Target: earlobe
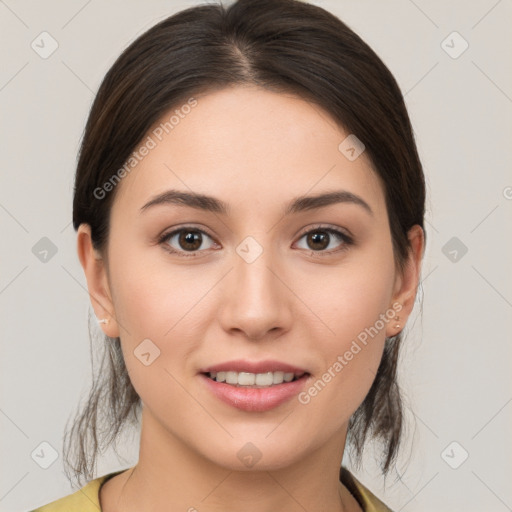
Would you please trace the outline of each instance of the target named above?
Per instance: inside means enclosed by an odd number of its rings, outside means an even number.
[[[100,253],[93,247],[90,226],[87,224],[81,224],[78,229],[77,234],[77,253],[86,278],[89,295],[94,312],[104,333],[108,336],[114,338],[119,336],[119,330],[115,315],[114,307],[110,290],[105,262]]]
[[[410,246],[408,259],[402,276],[398,276],[398,287],[395,291],[391,305],[395,305],[400,304],[401,308],[396,310],[395,319],[389,325],[386,335],[388,337],[396,336],[403,328],[414,306],[417,290],[419,284],[422,260],[424,252],[424,232],[420,225],[415,225],[408,231],[408,237]]]

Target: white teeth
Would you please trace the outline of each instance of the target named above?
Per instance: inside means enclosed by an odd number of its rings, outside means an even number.
[[[237,384],[238,382],[238,376],[237,372],[231,371],[227,371],[225,375],[225,379],[227,384]]]
[[[255,384],[259,386],[269,386],[273,385],[273,374],[272,372],[269,372],[261,374],[256,374],[255,379]],[[239,382],[240,384],[240,380],[239,378]]]
[[[256,381],[258,381],[256,374],[245,372],[243,372],[238,373],[238,374],[236,383],[240,385],[255,385],[255,383],[261,385],[261,383]]]
[[[256,374],[247,372],[223,371],[218,372],[210,372],[209,376],[218,382],[225,382],[228,384],[251,387],[267,387],[285,382],[291,382],[295,376],[298,378],[304,374],[297,374],[280,371],[261,373]]]
[[[273,384],[278,384],[283,382],[284,378],[284,372],[280,371],[275,371],[277,372],[273,372]],[[293,377],[292,378],[293,380]]]

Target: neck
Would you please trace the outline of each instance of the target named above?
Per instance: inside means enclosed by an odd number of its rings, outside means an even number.
[[[139,459],[136,466],[112,479],[102,489],[102,493],[110,485],[109,499],[102,497],[102,511],[121,510],[128,512],[139,510],[152,510],[162,512],[170,510],[224,512],[229,504],[229,509],[247,512],[295,512],[299,510],[314,512],[349,512],[361,510],[354,498],[339,480],[339,473],[346,437],[346,428],[336,433],[320,447],[311,447],[300,460],[269,466],[263,466],[264,458],[248,470],[233,469],[221,466],[204,457],[185,441],[163,428],[152,414],[144,407],[143,412]],[[112,480],[121,477],[115,485]]]

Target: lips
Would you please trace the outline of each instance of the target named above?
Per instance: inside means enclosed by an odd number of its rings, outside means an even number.
[[[244,360],[232,360],[201,368],[198,373],[201,380],[209,391],[221,401],[235,408],[248,412],[261,412],[268,411],[290,400],[302,390],[310,377],[310,373],[304,368],[275,360],[252,361]],[[251,385],[253,378],[255,383]],[[271,376],[273,382],[269,381]]]
[[[309,378],[309,374],[304,374],[299,378],[290,382],[285,382],[267,387],[241,386],[236,386],[223,382],[219,382],[210,378],[203,374],[199,374],[200,382],[219,400],[230,406],[245,412],[262,412],[269,411],[285,403],[290,401],[303,390]]]
[[[238,373],[243,372],[257,374],[281,371],[285,373],[292,373],[298,376],[308,373],[306,369],[286,363],[274,360],[266,360],[257,362],[245,360],[232,360],[199,369],[199,373],[208,374],[214,372],[222,372],[233,371]]]

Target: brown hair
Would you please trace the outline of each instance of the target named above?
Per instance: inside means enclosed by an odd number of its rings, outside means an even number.
[[[119,57],[105,76],[91,109],[82,141],[76,173],[73,220],[75,231],[82,222],[90,225],[94,247],[100,251],[105,249],[109,231],[109,216],[117,187],[100,199],[95,191],[119,171],[153,125],[170,109],[200,94],[238,84],[258,85],[273,91],[292,93],[320,106],[348,133],[354,134],[365,144],[366,154],[383,185],[397,271],[403,272],[410,248],[406,232],[416,223],[423,228],[425,201],[425,183],[411,125],[401,92],[393,76],[373,50],[343,22],[324,9],[298,0],[239,0],[228,7],[221,5],[202,5],[186,9],[163,20],[136,39]],[[71,430],[64,435],[64,459],[78,478],[92,479],[98,451],[112,444],[127,421],[137,422],[141,407],[140,398],[131,384],[124,362],[119,337],[106,342],[105,353],[83,409],[78,411]],[[347,441],[360,462],[365,440],[369,437],[382,442],[382,472],[387,473],[397,454],[403,427],[402,401],[397,381],[397,367],[401,338],[400,334],[386,340],[383,356],[371,389],[350,420]]]

